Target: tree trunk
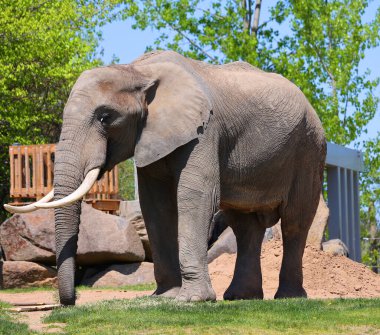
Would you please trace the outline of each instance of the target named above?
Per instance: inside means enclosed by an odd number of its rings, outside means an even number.
[[[260,14],[261,8],[261,0],[256,0],[255,6],[254,17],[252,28],[252,34],[254,34],[257,38],[257,32],[259,25]]]
[[[242,0],[242,8],[244,9],[245,13],[245,15],[243,19],[244,23],[244,30],[249,31],[247,32],[251,33],[251,28],[252,10],[252,0],[248,0],[248,2],[247,4],[247,0]]]

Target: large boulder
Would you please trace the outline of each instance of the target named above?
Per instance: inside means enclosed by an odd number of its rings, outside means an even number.
[[[37,263],[22,261],[5,261],[0,263],[0,288],[2,289],[17,288],[34,287],[51,286],[55,286],[57,282],[56,274],[57,274],[55,269]]]
[[[93,208],[89,205],[82,203],[82,211],[78,244],[77,260],[79,265],[89,265],[118,262],[139,262],[144,260],[145,254],[143,246],[137,233],[132,224],[120,217],[104,213]],[[0,226],[0,242],[4,251],[4,256],[7,261],[29,261],[40,262],[46,264],[55,264],[54,209],[36,211],[31,213],[19,214],[14,215]]]
[[[140,238],[143,245],[146,257],[145,258],[146,261],[152,261],[152,255],[148,236],[143,217],[141,211],[140,205],[138,200],[134,200],[132,201],[121,201],[119,209],[119,215],[124,218],[133,225],[137,232]]]
[[[146,262],[141,263],[125,264],[115,264],[105,268],[97,268],[99,267],[88,268],[85,273],[81,283],[83,285],[97,287],[116,287],[129,285],[146,284],[155,282],[153,264]]]
[[[211,247],[208,251],[208,253],[207,257],[208,263],[211,263],[214,259],[218,258],[221,254],[225,253],[232,254],[237,252],[237,249],[236,238],[231,228],[227,227],[222,233],[219,237],[218,239]]]
[[[145,260],[145,254],[143,246],[137,233],[133,225],[121,217],[104,213],[95,209],[91,206],[86,204],[82,204],[82,212],[79,236],[77,258],[78,264],[83,265],[89,265],[120,262],[139,262]]]
[[[4,258],[9,261],[29,261],[40,262],[46,264],[55,264],[55,248],[54,225],[54,210],[39,210],[31,213],[15,214],[4,222],[0,227],[0,240],[4,253]]]
[[[324,239],[324,233],[328,222],[329,214],[329,209],[326,204],[323,197],[321,193],[319,204],[312,224],[308,233],[306,244],[314,247],[322,251],[322,243]]]

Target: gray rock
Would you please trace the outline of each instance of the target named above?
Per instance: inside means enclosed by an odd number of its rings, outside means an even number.
[[[0,288],[4,289],[13,288],[38,287],[47,286],[56,286],[57,282],[56,274],[56,270],[52,268],[39,264],[31,262],[19,261],[5,261],[0,263]]]
[[[306,244],[322,250],[322,242],[324,238],[324,233],[328,222],[329,214],[329,209],[326,204],[321,194],[318,207],[312,224],[308,233]]]
[[[128,285],[146,284],[155,282],[153,263],[143,262],[142,263],[124,264],[115,264],[103,269],[96,267],[87,269],[82,280],[81,284],[84,285],[96,287],[116,287]]]
[[[333,239],[322,243],[322,250],[326,252],[330,253],[336,256],[340,255],[348,257],[349,255],[349,251],[347,247],[344,243],[344,242],[339,239]]]
[[[143,246],[137,233],[132,224],[120,217],[104,213],[95,209],[91,206],[86,204],[82,204],[82,211],[78,243],[77,262],[81,265],[90,265],[121,262],[139,262],[145,260],[145,254]]]
[[[119,209],[119,215],[124,218],[133,225],[137,232],[140,238],[144,248],[145,254],[145,260],[152,262],[152,257],[150,245],[148,236],[143,217],[141,211],[140,205],[138,199],[133,201],[121,201]]]
[[[119,215],[124,218],[128,221],[132,219],[137,216],[141,216],[141,210],[139,200],[134,200],[132,201],[120,201],[119,211]]]
[[[221,255],[221,254],[226,253],[232,254],[237,252],[237,249],[236,238],[231,228],[227,227],[208,251],[208,256],[207,254],[208,262],[209,263],[210,263],[215,259]]]
[[[312,224],[308,233],[306,244],[314,247],[322,251],[322,242],[324,238],[324,233],[328,222],[329,214],[329,210],[321,194],[318,207]],[[277,224],[267,230],[266,234],[266,238],[264,241],[272,239],[282,240],[281,223],[281,219]]]
[[[17,214],[6,220],[0,227],[0,240],[4,253],[4,259],[8,261],[28,261],[41,262],[47,264],[55,264],[55,248],[54,225],[54,210],[40,210],[31,213]]]
[[[78,245],[77,260],[79,265],[89,265],[119,262],[137,262],[145,260],[145,254],[143,246],[137,233],[132,224],[120,217],[104,213],[93,208],[83,202]],[[29,261],[40,262],[46,264],[55,264],[54,209],[48,210],[41,210],[30,213],[20,214],[16,214],[4,222],[0,227],[0,242],[3,248],[5,259],[9,261]]]

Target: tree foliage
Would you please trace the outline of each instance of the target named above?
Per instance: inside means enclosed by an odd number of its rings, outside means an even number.
[[[96,56],[99,35],[97,27],[108,19],[113,5],[109,1],[69,0],[55,1],[33,0],[2,0],[0,4],[0,139],[1,146],[0,153],[1,197],[3,201],[9,191],[8,146],[13,143],[31,144],[57,141],[63,109],[72,85],[78,76],[84,70],[99,65],[100,61]]]
[[[380,214],[380,131],[376,138],[366,142],[366,148],[364,158],[365,168],[361,177],[361,220],[362,223],[361,232],[364,239],[362,243],[363,247],[363,261],[372,267],[373,271],[379,273],[380,267],[380,226],[379,222]]]
[[[257,35],[253,26],[252,17],[255,10],[255,2],[244,0],[209,1],[195,0],[148,0],[146,1],[123,1],[125,6],[120,16],[135,18],[134,28],[141,29],[152,28],[163,32],[155,42],[155,47],[173,49],[187,56],[208,61],[213,63],[243,60],[264,69],[282,74],[301,88],[310,101],[322,120],[328,140],[341,144],[348,144],[354,141],[365,131],[368,123],[375,115],[379,99],[373,95],[380,79],[370,80],[368,69],[361,73],[358,66],[365,56],[365,51],[379,45],[380,37],[380,6],[374,15],[372,21],[364,23],[363,16],[368,5],[368,0],[279,0],[270,10],[270,17],[268,21],[257,26]]]

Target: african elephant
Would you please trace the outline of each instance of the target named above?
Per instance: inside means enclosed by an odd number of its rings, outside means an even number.
[[[207,269],[207,240],[212,217],[219,209],[237,237],[238,251],[233,280],[224,295],[225,299],[242,299],[263,298],[260,258],[261,245],[266,227],[273,226],[281,217],[284,253],[276,298],[307,296],[303,286],[302,260],[307,234],[318,206],[326,151],[325,138],[319,118],[301,91],[291,82],[279,75],[262,71],[242,61],[224,65],[212,65],[186,58],[172,51],[158,51],[145,54],[128,65],[113,65],[85,71],[75,83],[64,110],[62,130],[55,158],[54,201],[49,203],[50,198],[33,204],[34,209],[61,206],[55,209],[57,258],[60,302],[65,305],[75,304],[74,274],[80,211],[79,199],[86,193],[96,179],[116,164],[134,156],[137,168],[140,202],[151,243],[157,287],[155,295],[175,298],[181,301],[197,301],[216,300]]]

